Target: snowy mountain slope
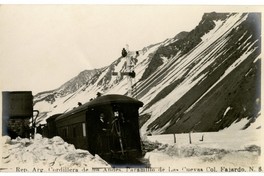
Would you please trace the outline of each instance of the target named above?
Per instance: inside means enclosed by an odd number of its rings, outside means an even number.
[[[260,110],[260,27],[261,26],[260,13],[245,13],[241,14],[235,13],[230,14],[226,13],[213,13],[205,13],[200,23],[191,32],[181,32],[173,38],[164,41],[144,48],[138,52],[141,54],[134,60],[136,76],[133,80],[133,96],[138,99],[144,102],[144,106],[141,110],[140,124],[142,133],[150,132],[153,133],[177,133],[193,131],[217,131],[224,128],[241,119],[247,118],[247,126],[257,118]],[[49,116],[56,113],[62,113],[71,109],[76,106],[78,102],[84,103],[95,97],[97,92],[101,92],[105,94],[117,93],[127,95],[127,80],[125,76],[113,76],[112,72],[124,71],[125,59],[120,57],[107,67],[92,71],[78,83],[71,81],[66,84],[67,85],[55,90],[37,94],[34,99],[35,103],[34,109],[40,110],[41,114],[39,119],[39,123],[45,123],[45,119]],[[132,51],[131,55],[136,55]]]
[[[127,80],[125,76],[119,77],[112,75],[112,72],[116,72],[123,71],[125,63],[125,58],[120,57],[111,64],[110,66],[99,69],[92,71],[93,76],[91,76],[83,82],[77,81],[78,83],[74,80],[84,80],[82,79],[78,79],[79,76],[85,74],[80,74],[68,82],[63,85],[69,85],[74,84],[71,86],[62,86],[59,88],[51,91],[41,92],[34,96],[34,108],[40,111],[39,117],[37,121],[42,124],[46,123],[45,119],[54,114],[66,112],[76,107],[78,102],[84,103],[96,97],[97,92],[100,92],[104,94],[118,93],[119,94],[127,94]],[[140,55],[135,62],[137,63],[135,66],[135,71],[137,74],[136,78],[133,81],[135,84],[144,72],[149,63],[152,54],[161,44],[155,44],[144,48],[140,51]],[[75,84],[79,85],[77,90],[71,91],[73,89],[67,90],[72,87],[76,88]],[[84,72],[89,76],[91,71]],[[132,55],[135,55],[135,52],[131,52]],[[63,94],[59,93],[63,91]]]
[[[260,62],[259,58],[260,52],[260,14],[233,14],[225,20],[214,21],[215,27],[202,37],[202,41],[190,52],[181,56],[177,55],[172,58],[175,61],[164,69],[158,70],[152,74],[154,78],[151,80],[157,80],[161,78],[161,81],[151,84],[156,84],[155,89],[150,90],[141,98],[145,104],[144,108],[141,114],[151,114],[145,117],[150,119],[142,127],[142,131],[152,131],[158,133],[162,132],[169,133],[173,132],[204,131],[216,131],[229,125],[236,120],[243,118],[256,118],[261,106],[254,101],[259,101],[260,97]],[[219,120],[223,117],[224,111],[231,105],[233,114],[230,118],[224,118],[219,124]],[[243,105],[246,109],[244,113],[240,112]],[[253,72],[250,76],[246,73]],[[240,103],[236,102],[240,99]]]
[[[34,103],[45,100],[46,101],[54,102],[56,97],[63,97],[72,93],[75,93],[78,89],[84,85],[89,83],[89,80],[95,76],[99,71],[100,73],[100,69],[95,69],[93,70],[87,70],[83,71],[77,76],[68,81],[61,86],[57,89],[49,91],[38,93],[38,94],[34,96]]]

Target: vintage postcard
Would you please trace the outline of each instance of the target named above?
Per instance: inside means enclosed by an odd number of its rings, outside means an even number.
[[[201,6],[159,5],[67,5],[63,4],[53,5],[13,5],[1,4],[0,9],[0,49],[1,133],[0,172],[14,172],[18,173],[31,172],[61,173],[128,172],[176,172],[263,172],[263,116],[261,109],[262,39],[264,6]]]

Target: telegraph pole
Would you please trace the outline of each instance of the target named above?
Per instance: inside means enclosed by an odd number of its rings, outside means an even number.
[[[120,75],[125,75],[127,79],[128,92],[128,96],[132,97],[133,96],[132,83],[133,85],[132,80],[134,78],[135,78],[134,65],[132,62],[132,52],[129,51],[128,45],[127,44],[126,48],[127,49],[123,48],[122,53],[122,58],[123,56],[126,60],[125,70],[124,72],[120,72]],[[118,76],[118,72],[112,72],[112,75],[116,76],[117,74]],[[134,58],[137,58],[139,54],[138,53],[137,51],[136,53],[136,57]]]
[[[131,73],[132,73],[133,69],[131,68],[133,67],[130,55],[132,54],[129,52],[128,45],[127,47],[127,51],[128,53],[126,57],[126,72]],[[128,85],[128,96],[132,97],[132,79],[131,75],[128,74],[126,77],[127,77]]]

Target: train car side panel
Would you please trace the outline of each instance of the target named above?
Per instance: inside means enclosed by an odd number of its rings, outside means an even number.
[[[57,131],[58,129],[58,135],[62,137],[65,141],[71,144],[74,144],[75,148],[84,149],[88,150],[87,149],[88,144],[87,142],[88,140],[86,124],[86,115],[85,111],[82,111],[75,114],[72,114],[72,115],[56,121]]]

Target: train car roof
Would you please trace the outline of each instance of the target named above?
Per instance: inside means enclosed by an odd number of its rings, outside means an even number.
[[[55,114],[46,119],[46,122],[49,122],[56,119],[58,116],[63,115],[61,113],[59,114]]]
[[[93,100],[71,110],[63,114],[56,119],[57,120],[61,119],[71,114],[75,114],[76,113],[84,110],[88,108],[92,108],[93,107],[106,105],[111,104],[119,103],[130,104],[134,104],[138,106],[138,107],[142,107],[143,106],[143,102],[139,101],[138,100],[127,96],[115,94],[108,94],[110,95],[105,95],[98,97]]]

